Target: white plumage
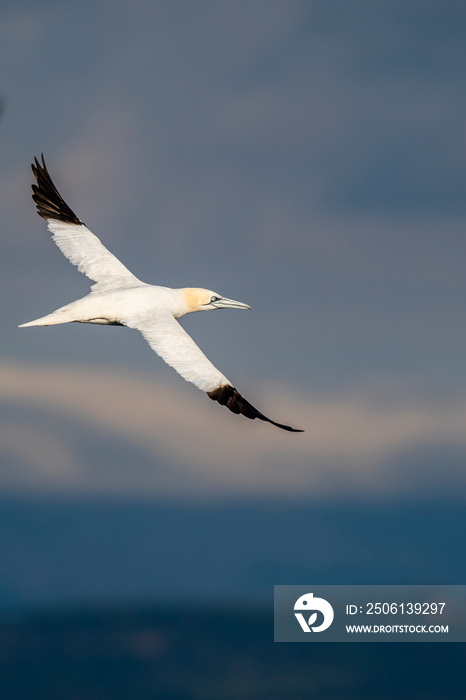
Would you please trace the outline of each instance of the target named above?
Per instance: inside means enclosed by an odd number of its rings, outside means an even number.
[[[141,286],[143,283],[130,272],[118,259],[105,248],[98,237],[93,234],[84,224],[76,224],[49,218],[47,221],[47,225],[52,234],[52,238],[66,258],[91,280],[96,283],[90,287],[94,291],[103,291],[123,287]]]
[[[43,317],[21,325],[20,327],[52,325],[73,322],[120,325],[139,330],[152,349],[184,378],[235,413],[240,413],[249,418],[259,418],[288,431],[303,432],[271,420],[256,409],[240,395],[230,382],[210,361],[176,320],[187,313],[224,308],[249,309],[248,305],[225,298],[212,291],[199,288],[174,289],[146,284],[133,275],[78,218],[62,198],[51,179],[42,156],[42,164],[35,159],[32,169],[38,185],[31,186],[39,215],[45,219],[54,241],[65,256],[83,273],[94,282],[88,295]]]

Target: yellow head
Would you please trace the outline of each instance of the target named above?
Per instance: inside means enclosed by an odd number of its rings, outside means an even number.
[[[200,288],[185,288],[179,290],[187,307],[186,313],[207,310],[211,310],[223,308],[238,309],[250,309],[249,305],[223,297],[215,292]]]

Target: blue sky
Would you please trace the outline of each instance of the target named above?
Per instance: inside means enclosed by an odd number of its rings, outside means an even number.
[[[289,488],[291,493],[337,494],[341,491],[397,494],[412,491],[432,449],[441,456],[428,467],[427,491],[463,487],[466,334],[464,321],[466,238],[465,6],[457,2],[208,2],[45,2],[3,3],[0,15],[1,90],[6,106],[1,122],[2,157],[0,164],[2,338],[0,362],[1,394],[5,412],[3,451],[8,460],[23,464],[22,478],[0,474],[4,489],[112,491],[112,441],[116,434],[135,450],[147,450],[147,465],[121,481],[121,489],[181,494],[180,484],[199,484],[198,493],[269,494]],[[78,215],[137,276],[159,285],[207,287],[250,304],[253,311],[195,315],[183,323],[206,353],[252,402],[274,419],[307,428],[305,436],[287,436],[231,416],[186,385],[153,354],[138,335],[122,329],[77,326],[46,329],[16,329],[18,325],[87,293],[88,283],[53,247],[30,199],[30,159],[43,151],[58,188]],[[76,441],[53,430],[58,418],[87,431],[88,444],[108,444],[108,465],[95,476],[99,451],[81,454]],[[154,458],[179,476],[154,478],[148,466]],[[226,474],[211,457],[210,447],[229,455]],[[134,426],[127,426],[128,406],[132,406]],[[100,385],[94,378],[105,368]]]

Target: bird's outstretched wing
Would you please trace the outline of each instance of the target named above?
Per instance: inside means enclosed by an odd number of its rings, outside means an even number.
[[[47,221],[47,227],[51,231],[53,240],[61,251],[79,271],[96,283],[91,288],[96,291],[100,291],[138,285],[142,284],[115,256],[106,249],[101,242],[83,223],[74,213],[62,198],[55,186],[49,174],[42,154],[40,164],[36,157],[31,167],[38,185],[32,185],[33,197],[37,207],[38,214]]]
[[[192,383],[207,394],[211,399],[217,401],[236,414],[241,414],[251,419],[259,418],[285,430],[293,432],[304,432],[276,422],[264,415],[243,398],[230,382],[208,359],[189,335],[171,314],[167,313],[146,319],[129,319],[124,321],[124,325],[139,330],[152,349],[169,365],[175,369],[184,379]]]

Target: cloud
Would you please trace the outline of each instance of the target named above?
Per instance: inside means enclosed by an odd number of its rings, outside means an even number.
[[[361,391],[306,397],[285,386],[262,392],[252,386],[246,395],[272,417],[306,429],[304,434],[296,435],[282,432],[269,425],[242,419],[215,405],[189,386],[173,387],[144,375],[124,375],[121,371],[62,365],[58,366],[1,363],[0,370],[0,399],[4,405],[33,409],[76,425],[82,431],[101,436],[98,461],[90,449],[86,457],[72,452],[72,442],[48,429],[53,438],[47,442],[38,422],[32,431],[24,421],[10,419],[2,434],[9,436],[2,449],[23,461],[36,489],[38,479],[44,478],[43,488],[79,491],[150,493],[186,497],[204,495],[320,496],[365,493],[402,493],[416,488],[416,474],[422,475],[422,464],[433,445],[439,456],[437,467],[429,460],[429,488],[441,488],[444,466],[440,455],[455,454],[448,480],[448,489],[465,481],[458,467],[461,453],[466,455],[466,395],[450,401],[428,401],[385,386]],[[117,485],[111,475],[114,443],[130,445],[136,450],[134,464],[128,455],[128,469],[118,472]],[[146,458],[142,469],[137,465],[142,451],[153,458],[152,471]],[[11,489],[11,474],[0,476],[0,482]],[[402,467],[405,455],[409,468],[405,478]],[[22,474],[22,488],[28,491],[28,481]]]
[[[41,427],[10,419],[0,424],[0,450],[4,459],[4,465],[1,478],[4,487],[17,487],[19,482],[28,483],[29,490],[38,487],[55,489],[68,485],[72,486],[75,481],[74,477],[78,474],[80,466],[76,456],[59,434],[44,431]],[[16,467],[15,474],[7,466],[12,458]]]

